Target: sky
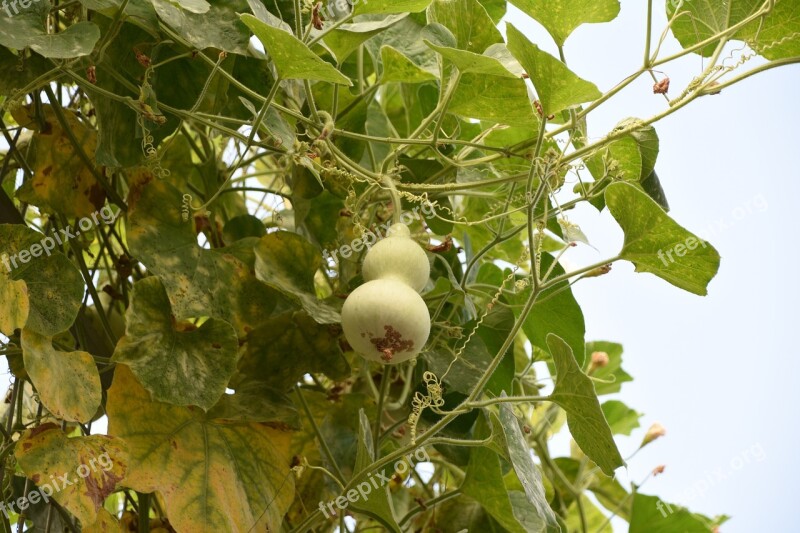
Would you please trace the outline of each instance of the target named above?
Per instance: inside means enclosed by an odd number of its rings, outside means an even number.
[[[800,114],[797,102],[800,65],[765,72],[713,96],[698,100],[655,125],[661,142],[657,170],[671,207],[670,215],[682,226],[712,242],[722,257],[722,265],[705,298],[689,294],[650,274],[637,274],[630,263],[616,263],[611,274],[578,283],[573,289],[586,317],[587,340],[609,340],[624,344],[624,367],[635,379],[614,396],[643,414],[640,430],[618,440],[623,457],[635,451],[650,423],[661,422],[668,434],[640,451],[619,474],[620,481],[640,483],[655,466],[666,465],[665,474],[649,480],[641,490],[707,515],[728,514],[733,518],[721,528],[721,532],[786,531],[797,519],[789,514],[796,504],[791,488],[800,474],[800,462],[796,453],[800,368],[791,326],[800,294],[797,270],[791,263],[798,259],[794,200],[800,196],[800,175],[793,159],[799,145],[795,128]],[[639,68],[643,58],[647,2],[623,1],[620,16],[612,23],[580,26],[567,41],[564,54],[571,69],[605,91]],[[600,138],[626,117],[647,118],[665,109],[665,99],[652,93],[653,80],[647,75],[589,116],[589,137]],[[573,265],[586,265],[616,255],[623,242],[622,232],[609,214],[589,207],[569,213],[599,251],[585,246],[566,258]],[[705,66],[697,55],[660,67],[671,79],[671,96],[676,97]],[[556,55],[552,40],[539,24],[512,7],[506,18],[542,48]],[[656,8],[653,34],[658,37],[667,23],[663,8]],[[663,55],[681,50],[671,33],[664,42]],[[755,58],[744,65],[748,69],[760,64]]]

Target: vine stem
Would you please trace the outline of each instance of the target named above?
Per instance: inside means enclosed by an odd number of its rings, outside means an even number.
[[[380,431],[381,427],[383,410],[385,401],[389,387],[391,371],[390,366],[384,366],[382,374],[380,387],[378,397],[376,418],[373,430],[373,455],[375,458],[379,458],[380,446]]]
[[[644,60],[643,69],[649,69],[651,61],[650,55],[651,49],[652,29],[653,9],[653,0],[648,0],[647,11],[646,34],[645,43]]]
[[[295,385],[295,391],[298,397],[306,415],[309,421],[312,426],[316,436],[324,453],[330,462],[337,479],[341,485],[345,485],[345,478],[339,467],[331,450],[323,436],[303,395],[302,391],[298,385]]]
[[[392,220],[396,224],[401,222],[402,206],[400,195],[394,181],[389,174],[385,174],[381,177],[383,182],[389,190],[391,197],[393,208]]]
[[[610,264],[622,259],[620,255],[611,258],[564,274],[553,278],[542,285],[540,290],[544,290],[576,276],[583,274]]]
[[[455,489],[451,491],[440,495],[425,502],[424,505],[418,505],[406,513],[398,523],[399,527],[403,528],[406,523],[417,514],[430,508],[461,495],[461,489]]]

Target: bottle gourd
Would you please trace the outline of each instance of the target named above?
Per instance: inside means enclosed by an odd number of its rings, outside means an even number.
[[[430,267],[426,254],[418,244],[411,239],[408,227],[400,222],[389,228],[387,237],[378,242],[367,252],[362,270],[365,283],[356,289],[347,297],[342,310],[342,325],[346,339],[354,350],[367,359],[387,364],[397,364],[413,358],[422,350],[430,335],[430,315],[426,304],[419,294],[427,282],[430,275]]]

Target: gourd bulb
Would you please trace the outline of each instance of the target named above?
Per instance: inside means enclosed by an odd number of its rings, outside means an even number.
[[[376,243],[367,253],[364,260],[362,272],[365,280],[370,281],[380,279],[395,279],[408,285],[418,292],[424,288],[430,276],[430,264],[422,247],[411,238],[408,228],[405,224],[400,223],[390,226],[387,237]]]
[[[427,306],[421,296],[406,284],[394,279],[378,279],[366,283],[354,290],[345,301],[342,311],[342,325],[347,341],[356,352],[368,359],[386,364],[394,364],[403,362],[414,357],[421,351],[428,339],[430,332],[430,316]]]

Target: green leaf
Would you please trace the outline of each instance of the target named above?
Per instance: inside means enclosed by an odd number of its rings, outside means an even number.
[[[655,128],[651,125],[641,127],[639,119],[629,118],[618,123],[615,129],[625,129],[638,124],[639,126],[632,130],[630,134],[637,142],[641,156],[642,164],[641,172],[639,178],[640,183],[645,179],[654,171],[660,148],[660,141]]]
[[[501,403],[500,408],[500,419],[507,443],[510,460],[519,480],[523,486],[528,503],[534,507],[539,517],[545,522],[547,531],[560,531],[556,517],[547,501],[541,473],[532,458],[529,447],[520,427],[512,407],[506,403]]]
[[[577,359],[582,364],[585,340],[585,321],[583,313],[569,286],[569,281],[564,281],[542,292],[539,296],[523,326],[523,331],[533,345],[549,353],[548,335],[553,334],[557,335],[567,343],[575,354],[580,354]],[[529,288],[515,296],[513,300],[520,309],[531,293]],[[541,271],[547,271],[553,264],[554,258],[548,254],[542,254]],[[558,276],[563,275],[565,271],[560,264],[555,264],[551,276]]]
[[[484,7],[476,0],[434,0],[428,10],[428,23],[438,23],[449,29],[456,38],[456,48],[467,51],[482,54],[490,45],[503,42],[502,36]]]
[[[707,286],[716,274],[720,263],[720,256],[714,248],[679,225],[666,214],[658,204],[634,186],[624,183],[614,183],[607,188],[605,194],[606,202],[610,211],[625,232],[625,241],[619,257],[634,263],[637,272],[650,272],[676,286],[694,294],[707,295]]]
[[[317,299],[314,283],[314,277],[323,264],[319,250],[298,234],[280,231],[268,235],[259,240],[255,250],[256,260],[255,269],[258,279],[296,301],[318,322],[322,324],[340,323],[341,319],[339,312],[332,304]]]
[[[481,505],[508,533],[526,533],[541,532],[545,530],[545,523],[540,516],[532,511],[526,500],[524,506],[513,505],[511,492],[506,489],[501,468],[500,459],[496,453],[485,447],[478,447],[471,451],[469,464],[466,473],[466,477],[461,487],[462,493],[477,500]],[[525,494],[519,493],[524,501]]]
[[[555,114],[561,111],[598,98],[603,95],[593,83],[583,80],[574,73],[562,62],[541,49],[536,45],[532,43],[518,30],[511,24],[507,22],[508,49],[519,61],[529,75],[539,97],[545,115]]]
[[[58,244],[52,236],[45,236],[24,226],[1,224],[0,229],[0,258],[4,261],[0,267],[7,272],[10,265],[11,269],[10,277],[6,273],[0,274],[5,277],[6,290],[11,290],[17,293],[22,290],[18,281],[24,281],[27,290],[28,306],[27,320],[24,325],[29,330],[45,336],[52,336],[69,328],[73,323],[80,309],[85,287],[80,271],[59,251],[47,253],[44,248],[54,249]],[[13,313],[18,316],[13,320],[15,326],[20,327],[21,310]],[[24,300],[19,300],[21,308],[25,305]]]
[[[531,103],[524,80],[501,77],[492,77],[481,74],[473,74],[469,73],[462,76],[458,87],[453,95],[448,111],[468,119],[472,118],[512,126],[525,126],[537,123],[537,119],[534,115]]]
[[[455,355],[452,350],[438,349],[424,355],[429,364],[430,368],[436,375],[441,376],[449,369],[446,380],[446,390],[470,394],[502,346],[514,323],[513,313],[507,307],[497,306],[486,315],[476,333],[465,347],[462,354],[454,360]],[[498,368],[492,376],[487,386],[487,390],[495,395],[510,390],[514,372],[513,348],[510,348]],[[470,332],[475,325],[474,320],[461,327]],[[456,346],[461,347],[464,341],[459,341]]]
[[[156,400],[178,405],[196,405],[207,411],[223,396],[229,379],[235,370],[238,346],[236,332],[230,324],[218,319],[207,319],[198,329],[191,323],[174,323],[170,303],[163,285],[157,277],[149,277],[136,282],[133,288],[131,302],[126,314],[126,335],[119,341],[112,360],[127,365]]]
[[[674,533],[679,531],[683,533],[712,533],[715,525],[720,525],[726,521],[727,517],[718,517],[713,520],[701,515],[692,513],[685,508],[661,501],[658,497],[646,495],[636,492],[633,499],[633,509],[630,522],[629,533]]]
[[[437,75],[420,67],[399,51],[389,45],[383,45],[380,50],[383,72],[381,76],[381,83],[401,82],[404,83],[420,83],[437,79]]]
[[[299,429],[299,414],[294,405],[285,394],[268,386],[265,382],[253,381],[237,387],[234,394],[225,394],[215,406],[208,412],[208,416],[213,419],[237,422],[256,422],[293,429]]]
[[[28,9],[18,8],[18,12],[11,16],[5,10],[14,11],[10,7],[0,10],[0,45],[13,49],[24,49],[29,47],[46,58],[62,59],[74,58],[90,54],[100,37],[100,31],[97,25],[91,22],[78,22],[54,34],[49,34],[45,29],[45,23],[46,15],[50,8],[50,2],[34,2],[33,6]]]
[[[141,142],[131,142],[137,135],[138,114],[126,104],[94,91],[87,91],[86,95],[93,105],[97,115],[97,147],[95,155],[97,164],[114,168],[138,166],[144,158]],[[103,60],[97,65],[96,84],[99,88],[114,94],[125,94],[128,85],[122,82],[135,80],[144,74],[144,68],[129,50],[136,49],[153,38],[147,32],[132,24],[122,24],[112,46],[106,49]],[[162,138],[162,127],[151,130],[154,143],[159,143]],[[108,72],[108,66],[112,66],[115,72],[122,75],[124,80],[117,79]],[[110,19],[103,27],[103,31],[112,31]],[[151,4],[148,4],[157,26],[158,20]],[[133,17],[127,20],[141,20]],[[113,6],[114,13],[117,8]],[[102,17],[97,18],[103,22]]]
[[[625,465],[615,443],[609,426],[605,418],[596,394],[592,380],[582,372],[569,346],[558,336],[551,334],[546,338],[556,367],[556,383],[551,399],[562,407],[567,413],[567,422],[571,433],[575,441],[584,453],[598,465],[605,474],[612,476],[617,468]]]
[[[415,13],[423,11],[429,6],[432,0],[372,0],[364,1],[353,1],[353,7],[355,15],[374,14],[381,14],[404,13],[410,12]]]
[[[42,494],[48,494],[77,518],[87,531],[104,514],[103,501],[124,481],[128,464],[128,455],[126,443],[120,439],[103,435],[95,435],[69,438],[60,428],[51,423],[25,431],[17,442],[14,454],[22,470],[40,489]],[[68,475],[69,485],[64,485],[62,477],[73,472],[78,475]]]
[[[153,36],[159,35],[158,18],[151,0],[129,0],[125,8],[126,20],[132,24],[136,25],[148,32]],[[88,9],[95,11],[106,16],[109,20],[113,20],[114,17],[123,4],[125,0],[80,0],[80,3]],[[111,47],[105,51],[109,53],[114,47]]]
[[[654,169],[649,176],[642,180],[641,185],[646,194],[656,202],[665,212],[669,212],[670,208],[666,195],[657,173]]]
[[[344,379],[349,375],[350,369],[339,347],[340,331],[336,327],[318,324],[305,312],[287,312],[272,318],[260,327],[250,332],[247,338],[246,351],[239,361],[237,375],[231,382],[232,387],[238,389],[241,384],[255,380],[277,390],[288,390],[306,373],[324,373],[332,379]]]
[[[446,59],[452,62],[461,73],[472,73],[511,78],[517,77],[503,66],[496,58],[448,47],[438,46],[425,39],[424,43],[436,51]]]
[[[52,68],[52,64],[40,55],[32,52],[27,57],[22,54],[16,54],[4,47],[0,47],[0,95],[10,96],[13,91],[21,89],[38,78]]]
[[[204,0],[169,0],[170,2],[179,6],[185,10],[192,13],[201,14],[208,12],[211,6]]]
[[[638,182],[643,170],[643,164],[642,155],[638,143],[634,137],[629,134],[609,144],[604,150],[603,150],[585,159],[586,167],[590,170],[597,183],[608,175],[611,179]]]
[[[595,389],[598,395],[610,394],[619,392],[623,383],[632,381],[634,379],[621,367],[622,361],[623,347],[621,344],[605,341],[595,341],[586,343],[586,361],[591,362],[593,352],[604,352],[608,357],[608,364],[594,369],[592,376],[596,378],[595,385]]]
[[[258,218],[252,215],[242,215],[231,219],[225,224],[223,231],[223,237],[226,243],[231,244],[239,240],[250,237],[259,238],[266,234],[266,228],[263,222]]]
[[[363,513],[378,521],[385,529],[394,533],[400,533],[401,529],[397,523],[389,496],[388,487],[382,484],[376,490],[370,483],[368,479],[358,484],[360,488],[359,497],[351,506],[353,510]],[[359,473],[368,468],[374,461],[372,432],[370,423],[364,409],[359,409],[359,420],[358,443],[354,473]],[[362,493],[367,496],[361,497]]]
[[[507,11],[508,2],[505,0],[479,0],[495,24],[498,24],[505,15]]]
[[[757,20],[744,28],[737,36],[747,42],[757,53],[770,60],[776,60],[793,57],[800,55],[800,6],[795,2],[784,0],[774,3],[770,12],[763,20]],[[764,3],[757,0],[747,0],[743,4],[752,6],[753,10]]]
[[[245,27],[238,19],[238,13],[244,11],[247,7],[247,3],[242,0],[211,0],[209,8],[204,12],[200,10],[199,4],[209,4],[201,0],[190,0],[197,7],[189,11],[175,5],[175,1],[167,0],[152,0],[154,6],[159,18],[167,24],[177,33],[198,49],[215,48],[231,53],[247,55],[249,36]],[[189,0],[179,0],[185,8]]]
[[[131,458],[124,485],[137,491],[146,493],[159,491],[163,497],[171,525],[178,531],[217,532],[280,530],[284,515],[294,497],[294,475],[290,469],[290,434],[259,423],[233,423],[227,420],[217,420],[193,408],[176,406],[151,400],[148,393],[137,381],[128,367],[120,364],[115,369],[113,386],[109,389],[107,405],[109,434],[125,439]]]
[[[667,17],[672,18],[678,10],[679,14],[671,26],[674,35],[684,49],[700,43],[739,23],[762,7],[764,2],[760,0],[731,0],[729,17],[728,3],[705,1],[684,1],[680,5],[666,1]],[[800,10],[795,2],[785,0],[773,3],[770,13],[741,28],[732,38],[745,41],[753,50],[770,60],[792,57],[800,54]],[[718,42],[713,41],[695,52],[709,58],[716,49]]]
[[[87,423],[95,417],[100,406],[102,393],[99,373],[92,355],[84,351],[74,351],[68,352],[55,350],[52,339],[24,328],[21,338],[25,370],[36,388],[42,403],[52,414],[59,418],[75,422]]]
[[[324,38],[324,42],[327,47],[335,56],[338,64],[342,64],[364,42],[405,18],[406,14],[393,15],[385,18],[379,15],[367,15],[356,17],[352,23],[342,25],[337,29],[329,32]],[[317,31],[312,31],[312,37],[323,32]]]
[[[611,477],[606,476],[598,472],[587,488],[593,492],[598,501],[609,511],[616,514],[621,518],[629,522],[631,514],[632,504],[629,492],[621,485],[619,481]]]
[[[630,435],[632,431],[640,426],[639,418],[643,415],[630,408],[622,402],[615,400],[610,400],[603,403],[601,407],[613,434]]]
[[[594,504],[592,500],[582,493],[579,496],[582,506],[580,509],[575,501],[569,508],[565,523],[567,531],[581,531],[584,519],[586,524],[586,531],[590,531],[593,533],[614,533],[607,516]]]
[[[240,339],[268,318],[278,301],[280,295],[257,280],[252,272],[256,260],[252,250],[256,239],[244,239],[224,248],[209,250],[198,247],[193,221],[183,220],[181,211],[185,200],[179,191],[161,180],[134,187],[130,197],[127,227],[128,242],[133,255],[148,268],[149,272],[160,277],[168,294],[176,320],[205,316],[221,319],[233,325]]]
[[[365,48],[371,55],[380,80],[388,66],[382,64],[382,47],[388,46],[400,53],[416,67],[438,79],[439,73],[438,59],[436,54],[424,44],[423,37],[427,37],[430,33],[429,26],[424,26],[411,17],[406,17],[364,43]],[[389,71],[386,75],[391,79],[403,77],[404,73],[393,74],[392,65],[388,65]],[[412,113],[413,109],[404,109],[404,110]],[[400,63],[400,68],[408,68]],[[401,62],[401,58],[394,58]],[[419,104],[412,104],[412,108]]]
[[[301,79],[325,81],[338,84],[352,85],[351,81],[330,64],[325,62],[303,43],[293,35],[279,28],[273,27],[248,14],[241,14],[241,19],[260,40],[274,63],[281,78],[286,79]]]
[[[508,0],[516,7],[542,24],[559,46],[563,46],[566,40],[576,28],[585,23],[597,23],[608,22],[616,18],[620,11],[620,0]]]

